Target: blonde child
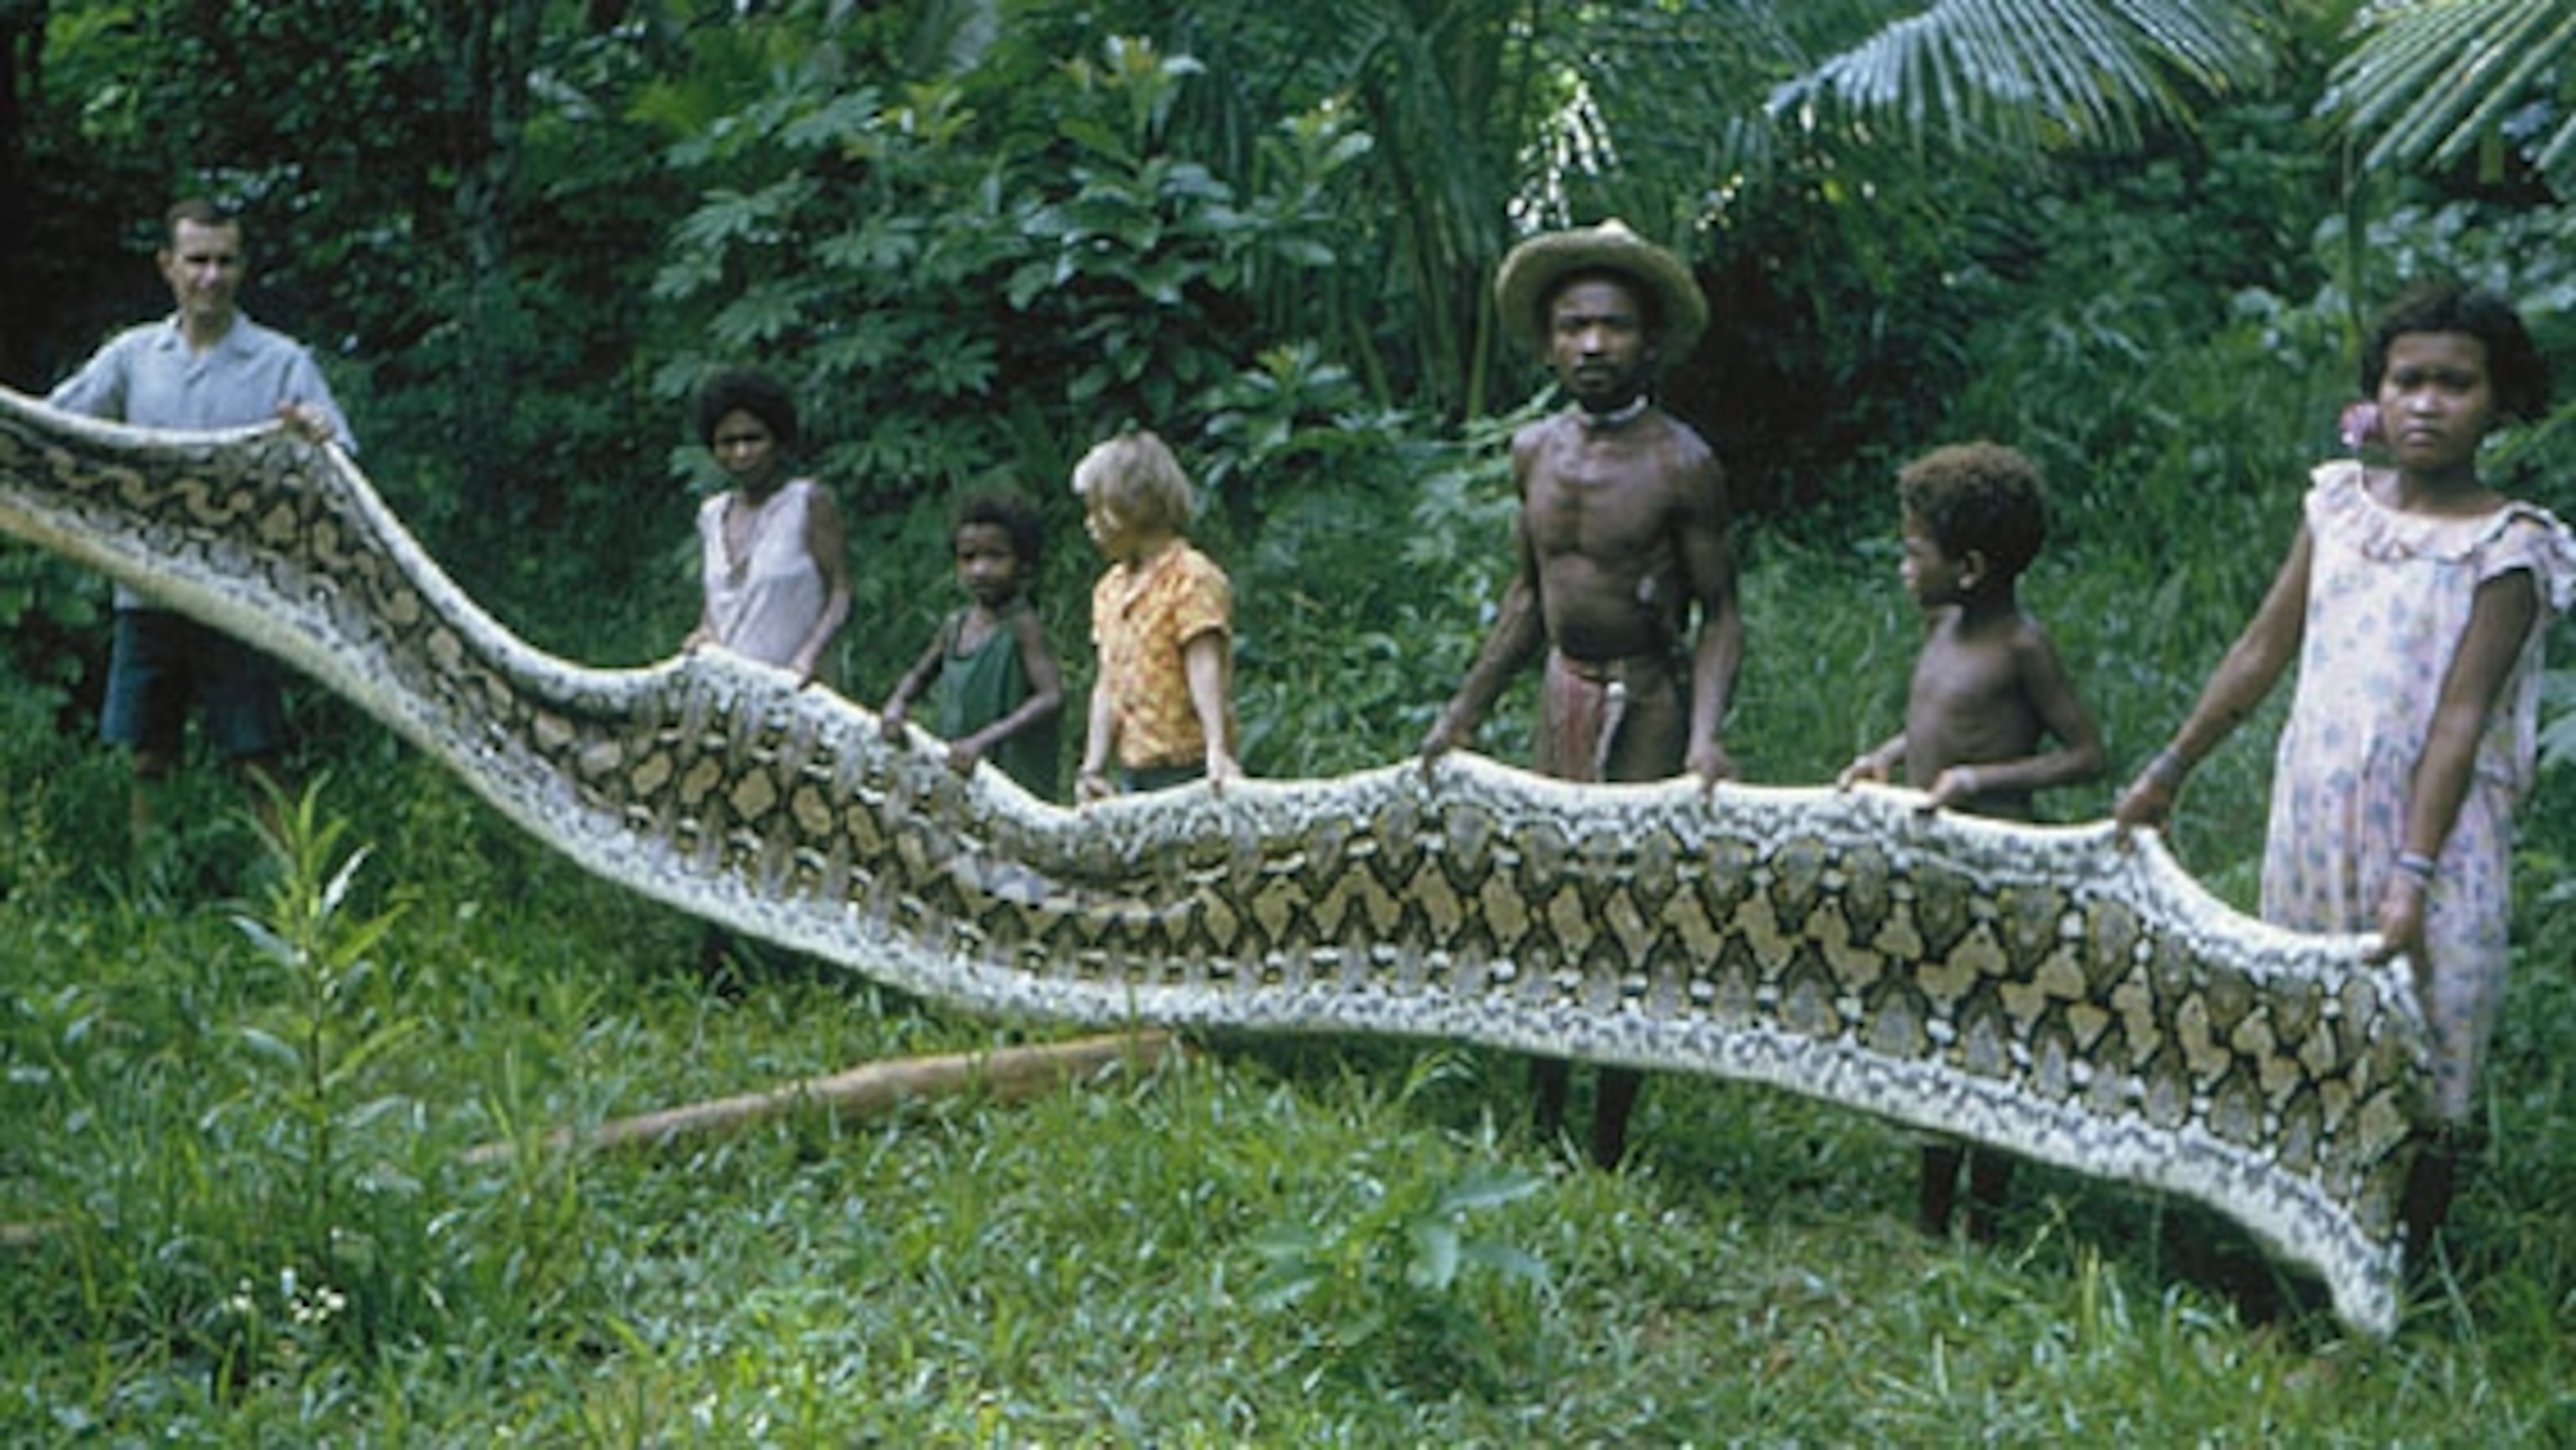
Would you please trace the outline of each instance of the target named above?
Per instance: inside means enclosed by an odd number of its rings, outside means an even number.
[[[1093,447],[1076,465],[1071,486],[1084,505],[1086,530],[1110,565],[1093,592],[1092,635],[1099,663],[1077,783],[1078,802],[1096,801],[1117,789],[1154,790],[1204,778],[1215,791],[1242,774],[1233,754],[1235,727],[1231,701],[1231,586],[1222,570],[1189,543],[1183,532],[1194,511],[1194,491],[1170,449],[1151,431],[1126,431]]]
[[[2045,517],[2038,472],[2025,454],[1983,441],[1937,449],[1903,467],[1896,483],[1902,511],[1901,580],[1925,617],[1925,637],[1912,674],[1904,730],[1852,761],[1840,781],[1889,780],[1901,765],[1907,780],[1926,791],[1931,805],[2028,820],[2035,790],[2099,777],[2106,764],[2095,721],[2073,688],[2053,640],[2018,602],[2017,581],[2044,541]],[[1971,1190],[1967,1230],[1977,1240],[1992,1239],[2009,1184],[2013,1160],[1990,1150],[1968,1150],[1945,1138],[1924,1144],[1919,1215],[1926,1233],[1948,1233],[1963,1161]]]
[[[2548,369],[2516,312],[2498,297],[2440,282],[2408,291],[2379,320],[2366,346],[2360,373],[2376,422],[2355,431],[2385,448],[2385,466],[2342,458],[2315,469],[2298,531],[2265,599],[2206,685],[2185,723],[2120,796],[2114,817],[2126,826],[2162,824],[2191,769],[2251,714],[2295,658],[2298,682],[2277,749],[2261,889],[2261,915],[2293,930],[2378,933],[2380,955],[2408,957],[2431,1037],[2437,1119],[2424,1134],[2402,1210],[2408,1252],[2419,1268],[2449,1206],[2479,1063],[2495,1022],[2507,975],[2512,814],[2533,778],[2543,639],[2549,619],[2576,595],[2576,538],[2544,508],[2498,494],[2478,474],[2479,444],[2502,421],[2548,411]]]
[[[900,678],[880,712],[888,741],[900,741],[912,701],[926,697],[932,706],[932,730],[948,743],[949,765],[964,774],[985,758],[1042,800],[1055,800],[1059,775],[1058,744],[1063,695],[1061,673],[1029,595],[1040,567],[1044,531],[1035,507],[1015,494],[987,492],[970,495],[959,504],[952,519],[951,543],[958,580],[972,602],[948,615],[915,665]]]

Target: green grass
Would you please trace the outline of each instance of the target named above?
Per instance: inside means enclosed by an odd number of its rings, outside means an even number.
[[[2177,1209],[2057,1175],[2028,1174],[2010,1234],[1992,1250],[1923,1241],[1908,1226],[1910,1145],[1885,1127],[1778,1094],[1665,1078],[1646,1100],[1635,1168],[1617,1177],[1576,1170],[1517,1132],[1518,1065],[1490,1055],[1368,1044],[1222,1044],[1191,1063],[1007,1108],[957,1103],[879,1123],[804,1120],[652,1155],[457,1167],[455,1150],[503,1131],[592,1118],[887,1053],[991,1040],[990,1027],[930,1021],[829,981],[787,980],[719,999],[644,961],[576,986],[552,968],[512,974],[518,1011],[470,1007],[397,1075],[412,1108],[353,1137],[336,1175],[361,1252],[292,1243],[304,1183],[290,1143],[256,1123],[258,1071],[168,1007],[180,995],[224,1021],[275,1009],[234,956],[182,975],[168,948],[132,958],[143,971],[74,994],[120,1029],[79,1034],[23,983],[8,1025],[14,1063],[52,1041],[61,1079],[12,1081],[20,1143],[11,1206],[61,1226],[14,1256],[3,1418],[21,1437],[583,1443],[1628,1443],[2141,1440],[2486,1441],[2564,1432],[2565,1211],[2490,1173],[2461,1218],[2477,1278],[2416,1314],[2392,1346],[2349,1343],[2311,1310],[2258,1326],[2183,1251],[2214,1227]],[[1416,1276],[1416,1226],[1434,1220],[1533,1266],[1521,1274],[1471,1261],[1435,1288]],[[1311,1243],[1320,1281],[1298,1298],[1264,1295],[1265,1245],[1285,1235]],[[1443,1193],[1517,1174],[1536,1191],[1440,1218]]]

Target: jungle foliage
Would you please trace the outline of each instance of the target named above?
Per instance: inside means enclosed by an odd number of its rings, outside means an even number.
[[[2565,0],[2093,0],[1150,3],[1146,0],[305,0],[261,6],[0,0],[0,382],[40,392],[109,332],[167,304],[148,262],[161,206],[203,190],[246,208],[255,270],[246,305],[322,352],[379,486],[458,581],[537,643],[603,665],[663,656],[696,617],[689,501],[711,476],[682,419],[708,367],[757,360],[797,386],[817,472],[852,512],[860,608],[842,675],[873,700],[952,600],[944,512],[959,491],[1003,481],[1040,500],[1052,525],[1042,610],[1079,684],[1090,559],[1063,478],[1089,441],[1130,421],[1172,437],[1208,495],[1197,533],[1236,578],[1245,764],[1261,775],[1325,774],[1404,755],[1463,670],[1503,583],[1509,428],[1551,403],[1540,369],[1503,347],[1487,281],[1524,229],[1617,214],[1691,258],[1717,321],[1662,396],[1718,443],[1741,507],[1751,647],[1729,742],[1753,780],[1818,781],[1898,717],[1915,624],[1894,583],[1893,467],[1932,443],[1989,435],[2032,451],[2052,480],[2052,539],[2027,587],[2127,768],[2168,728],[2271,577],[2307,466],[2330,450],[2363,316],[2404,279],[2450,270],[2516,298],[2576,396],[2576,7]],[[2352,1344],[2276,1284],[2247,1300],[2196,1255],[2208,1226],[2073,1179],[2044,1185],[1996,1254],[1905,1240],[1896,1136],[1794,1103],[1693,1083],[1655,1090],[1638,1173],[1571,1178],[1506,1124],[1507,1061],[1370,1044],[1231,1044],[1224,1060],[1019,1116],[974,1106],[877,1127],[806,1122],[659,1166],[542,1158],[464,1172],[459,1148],[885,1055],[1017,1036],[789,964],[723,984],[687,972],[693,926],[553,863],[341,705],[298,700],[309,766],[333,782],[271,859],[208,772],[182,781],[173,840],[130,862],[118,764],[92,744],[105,588],[43,553],[0,552],[0,1223],[12,1290],[0,1416],[21,1438],[1076,1441],[1902,1440],[2547,1438],[2576,1432],[2560,1371],[2576,1298],[2567,1089],[2576,672],[2553,677],[2551,739],[2520,862],[2522,962],[2464,1233],[2467,1272],[2388,1348]],[[2268,765],[2260,721],[2196,780],[2174,840],[2216,890],[2250,902]],[[2576,511],[2576,401],[2493,453],[2504,487]],[[1484,744],[1510,759],[1527,723],[1507,709]],[[2051,802],[2068,819],[2102,814],[2107,785]]]

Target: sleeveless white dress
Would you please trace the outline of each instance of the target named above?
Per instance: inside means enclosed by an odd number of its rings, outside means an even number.
[[[828,585],[807,544],[808,517],[818,484],[802,477],[787,482],[752,512],[739,556],[726,543],[725,516],[735,494],[730,489],[704,500],[698,514],[706,613],[718,644],[742,656],[784,667],[809,636],[827,604]]]

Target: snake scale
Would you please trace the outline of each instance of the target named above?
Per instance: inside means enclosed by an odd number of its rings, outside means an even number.
[[[1067,811],[1034,800],[992,769],[959,778],[926,735],[892,746],[863,708],[717,651],[632,670],[587,669],[537,651],[482,611],[434,565],[343,456],[269,428],[200,435],[145,432],[68,416],[0,389],[0,527],[122,579],[274,653],[381,719],[545,843],[602,877],[706,918],[963,1008],[1059,1019],[1457,1040],[1765,1084],[2210,1205],[2325,1282],[2339,1318],[2374,1336],[2395,1326],[2400,1245],[2395,1213],[2427,1084],[2423,1025],[2401,964],[2366,963],[2363,938],[2294,936],[2234,912],[2201,889],[2149,833],[2123,843],[2104,825],[2036,828],[1919,812],[1909,792],[1695,785],[1570,786],[1464,754],[1315,781],[1246,781],[1218,799],[1194,788]]]

